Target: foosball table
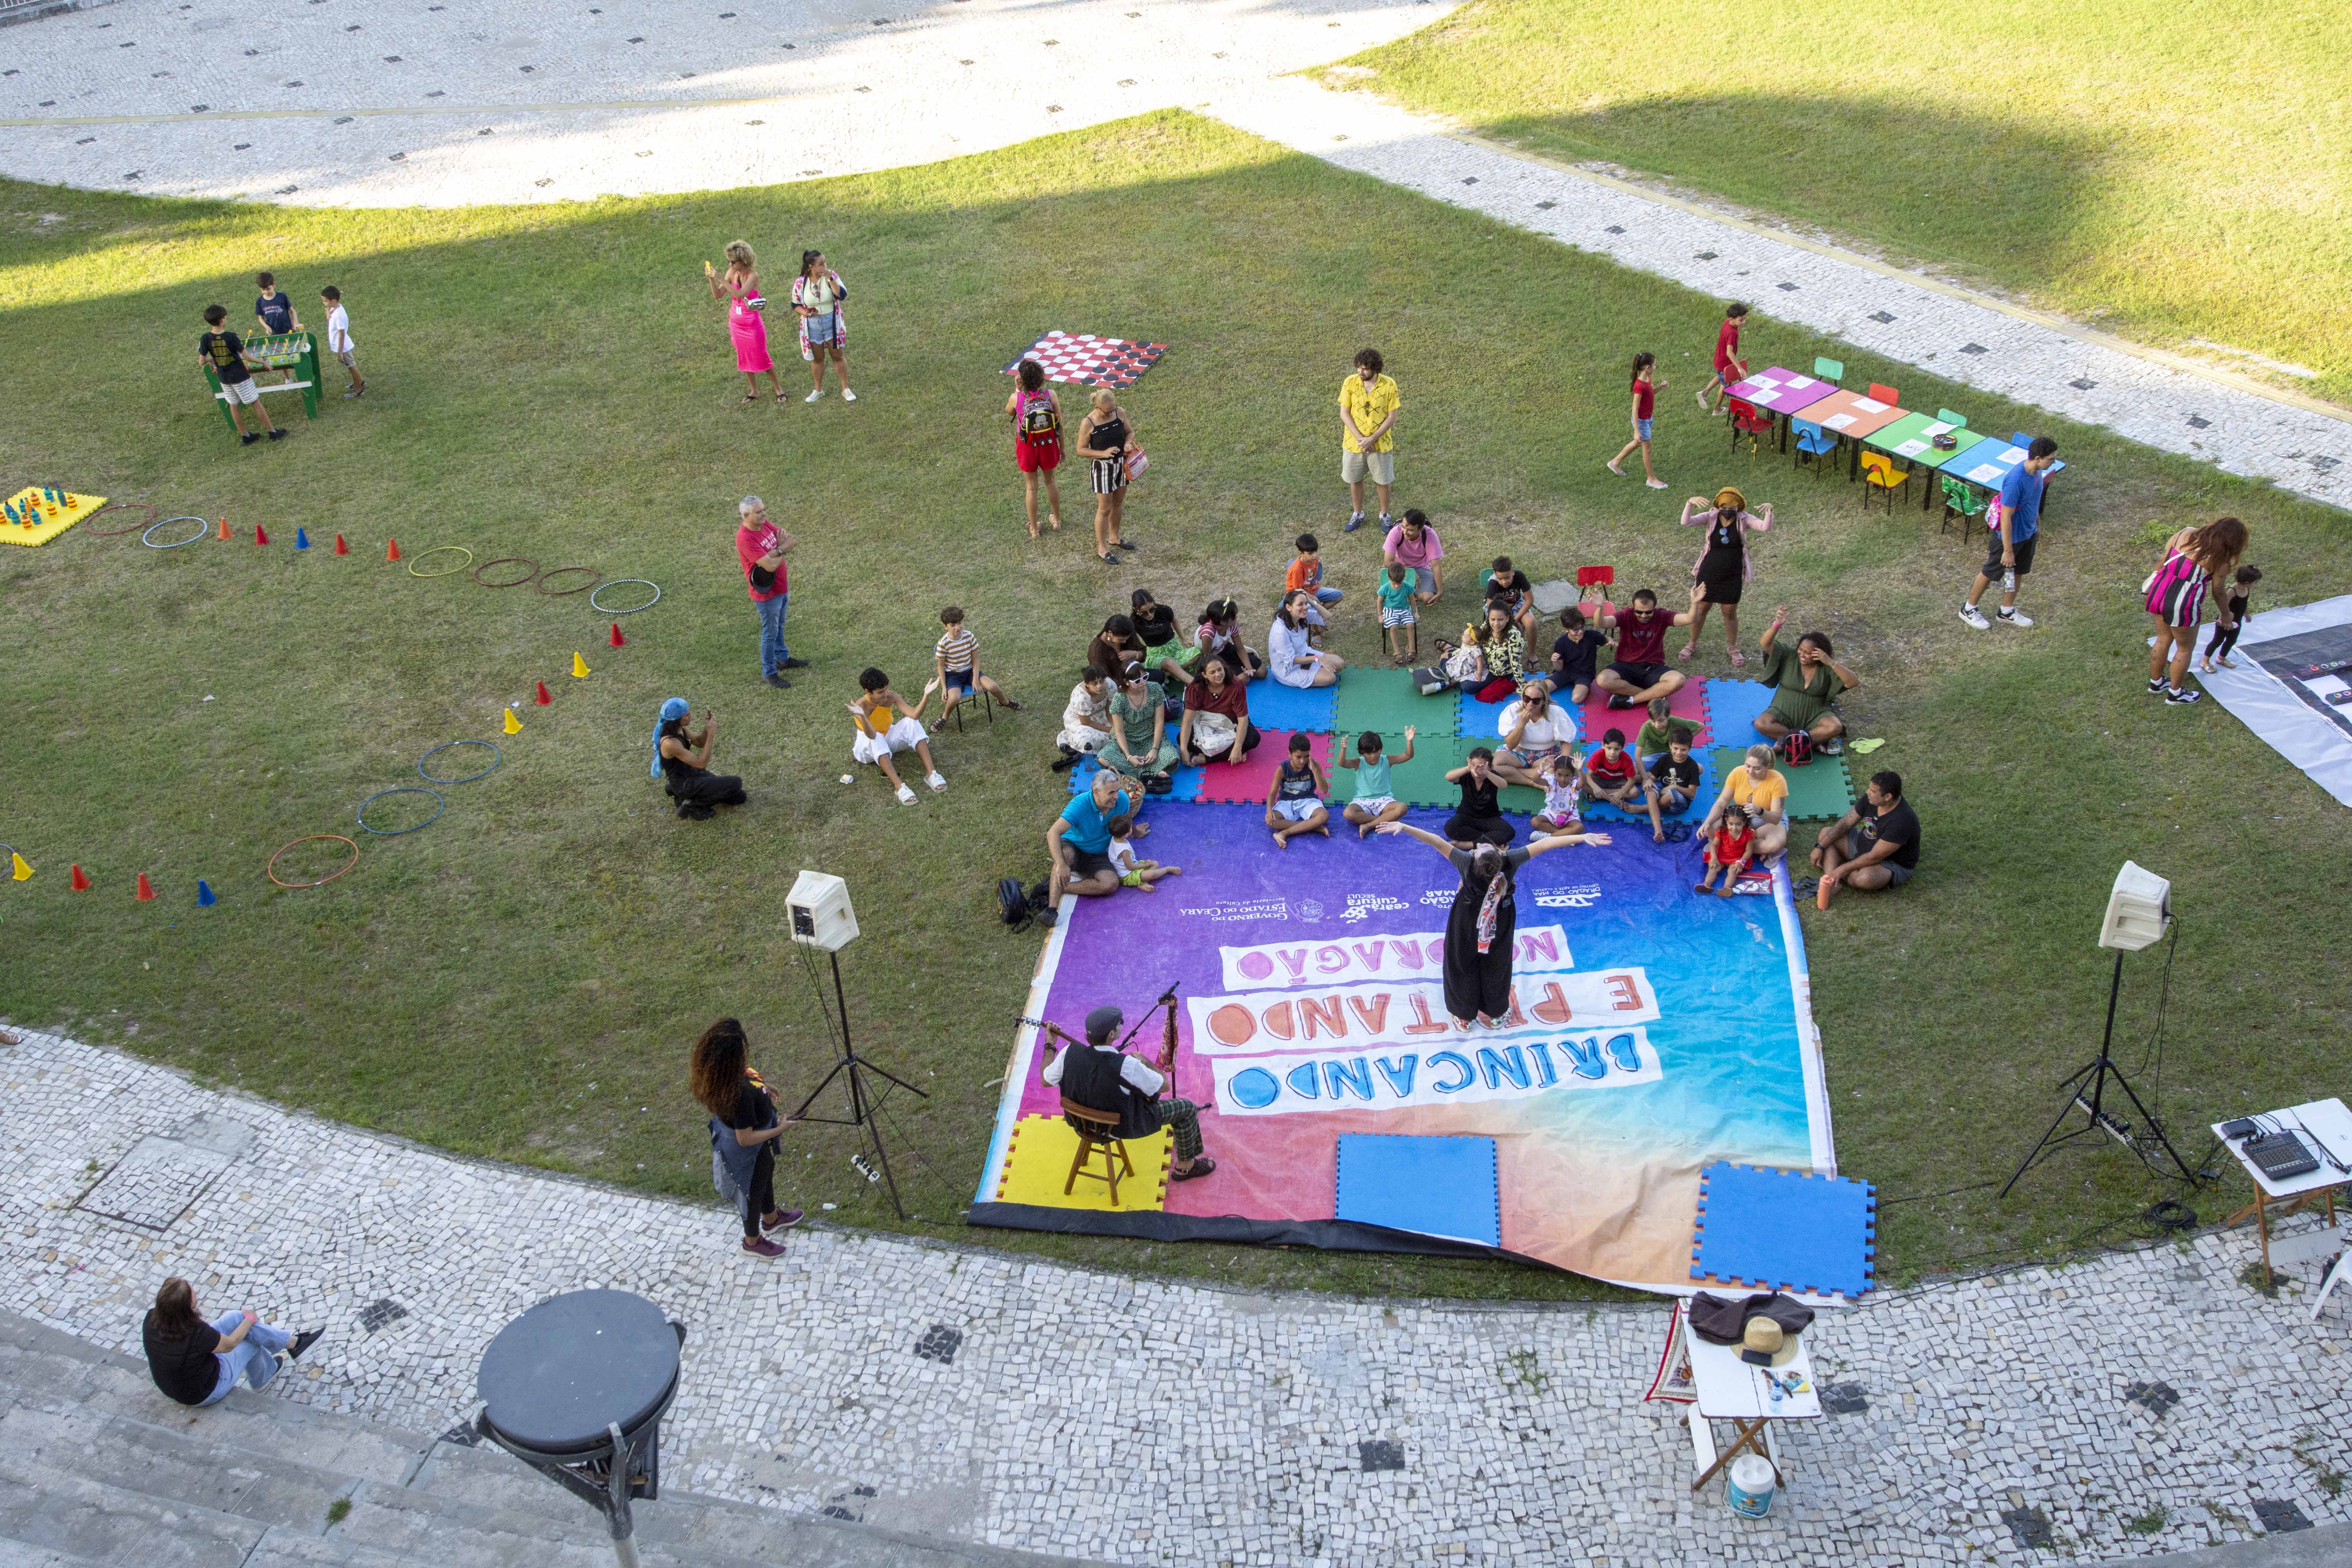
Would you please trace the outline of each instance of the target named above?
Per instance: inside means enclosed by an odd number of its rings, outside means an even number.
[[[292,379],[276,383],[263,382],[257,374],[256,385],[261,395],[299,389],[307,418],[318,417],[320,368],[316,342],[307,331],[244,337],[244,361],[253,372],[289,369],[295,373]],[[226,423],[235,429],[236,426],[215,371],[207,363],[203,372]]]

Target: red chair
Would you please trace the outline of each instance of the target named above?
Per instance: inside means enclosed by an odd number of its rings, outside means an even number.
[[[1729,403],[1732,449],[1736,451],[1739,440],[1745,435],[1750,446],[1751,463],[1756,459],[1759,437],[1769,437],[1773,428],[1772,417],[1744,400],[1731,399]]]
[[[1613,565],[1584,565],[1577,569],[1574,580],[1580,588],[1596,585],[1613,585],[1614,580]]]
[[[1895,406],[1901,405],[1898,389],[1880,384],[1874,383],[1869,385],[1867,395],[1872,399]]]

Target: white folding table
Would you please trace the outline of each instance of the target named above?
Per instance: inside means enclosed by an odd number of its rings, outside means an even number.
[[[2328,1225],[2334,1224],[2336,1188],[2352,1184],[2352,1176],[2336,1168],[2326,1152],[2352,1163],[2352,1112],[2341,1099],[2328,1099],[2263,1114],[2256,1119],[2264,1128],[2281,1128],[2298,1132],[2318,1163],[2315,1171],[2282,1181],[2273,1181],[2242,1153],[2242,1141],[2221,1140],[2254,1181],[2255,1203],[2229,1216],[2223,1226],[2235,1227],[2252,1217],[2257,1223],[2266,1279],[2271,1269],[2268,1218],[2270,1212],[2289,1213],[2306,1206],[2315,1196],[2325,1200]],[[2217,1137],[2222,1137],[2221,1123],[2211,1125]]]
[[[1691,1489],[1696,1492],[1744,1449],[1757,1452],[1772,1465],[1777,1481],[1781,1479],[1780,1457],[1771,1428],[1781,1421],[1820,1418],[1823,1413],[1810,1363],[1808,1341],[1814,1329],[1799,1337],[1796,1353],[1781,1366],[1767,1369],[1739,1360],[1739,1347],[1716,1345],[1690,1332],[1685,1340],[1697,1400],[1688,1420],[1698,1475]],[[1730,1420],[1735,1429],[1730,1445],[1717,1451],[1711,1425],[1713,1419]],[[1802,1391],[1774,1402],[1767,1371],[1787,1386],[1801,1384]]]

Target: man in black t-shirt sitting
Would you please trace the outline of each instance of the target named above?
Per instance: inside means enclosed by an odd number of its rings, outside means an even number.
[[[1822,872],[1817,895],[1817,907],[1826,910],[1833,890],[1841,887],[1862,891],[1876,891],[1900,886],[1911,878],[1918,862],[1921,826],[1915,812],[1904,799],[1902,781],[1896,773],[1882,770],[1868,780],[1864,799],[1821,833],[1810,859]]]
[[[1046,1064],[1041,1076],[1045,1085],[1059,1087],[1065,1098],[1075,1104],[1120,1118],[1110,1135],[1120,1140],[1147,1138],[1165,1126],[1172,1131],[1174,1147],[1170,1173],[1171,1181],[1193,1180],[1213,1173],[1217,1163],[1203,1154],[1196,1105],[1185,1100],[1155,1098],[1169,1085],[1168,1073],[1120,1050],[1111,1040],[1125,1019],[1119,1007],[1106,1005],[1090,1010],[1085,1021],[1086,1045],[1072,1044]]]
[[[235,427],[246,446],[260,440],[264,432],[272,441],[281,438],[285,432],[274,426],[259,400],[259,391],[244,359],[244,344],[238,334],[223,327],[227,313],[224,306],[216,304],[206,307],[202,316],[210,329],[199,337],[199,363],[212,370],[220,384]],[[247,431],[241,411],[242,405],[250,405],[261,426],[261,432]]]

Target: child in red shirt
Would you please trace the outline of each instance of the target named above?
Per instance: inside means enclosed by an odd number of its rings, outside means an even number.
[[[1613,473],[1623,475],[1622,460],[1637,449],[1642,453],[1647,488],[1665,489],[1667,484],[1654,473],[1652,451],[1653,422],[1655,394],[1664,388],[1664,382],[1656,375],[1654,354],[1646,351],[1634,355],[1630,374],[1631,419],[1633,437],[1606,466]]]
[[[1724,820],[1704,855],[1708,869],[1694,889],[1701,894],[1710,891],[1710,883],[1718,869],[1724,874],[1721,886],[1713,889],[1718,897],[1733,896],[1738,877],[1749,866],[1754,838],[1753,828],[1744,811],[1726,811]]]
[[[1587,755],[1582,769],[1584,789],[1593,799],[1609,802],[1631,813],[1642,809],[1643,800],[1639,771],[1631,754],[1625,749],[1625,739],[1621,730],[1612,729],[1604,732],[1602,746]]]
[[[1738,354],[1739,334],[1749,308],[1743,303],[1733,302],[1727,307],[1725,321],[1720,326],[1713,360],[1714,377],[1710,384],[1697,394],[1699,405],[1712,414],[1721,410],[1711,400],[1718,391],[1725,395],[1722,405],[1727,406],[1729,386],[1748,374],[1747,363]]]

